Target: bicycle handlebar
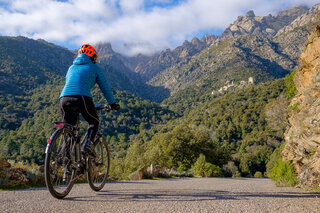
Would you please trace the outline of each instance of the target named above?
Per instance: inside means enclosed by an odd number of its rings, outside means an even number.
[[[109,104],[103,105],[99,103],[97,104],[95,104],[96,111],[97,109],[98,111],[101,110],[106,109],[107,112],[110,112],[112,109],[110,105]]]

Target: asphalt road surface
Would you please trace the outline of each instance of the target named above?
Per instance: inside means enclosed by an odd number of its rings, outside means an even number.
[[[76,184],[70,193],[64,200],[60,200],[53,198],[45,188],[0,192],[0,212],[112,212],[320,212],[320,193],[309,191],[302,189],[286,187],[276,187],[273,182],[268,179],[249,179],[241,178],[237,179],[219,178],[184,178],[182,179],[170,179],[121,182],[115,182],[109,183],[99,192],[92,191],[87,184]]]

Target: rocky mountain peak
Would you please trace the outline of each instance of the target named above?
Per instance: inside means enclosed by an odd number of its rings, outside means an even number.
[[[287,9],[276,14],[276,17],[286,17],[284,16],[291,17],[296,17],[301,15],[306,12],[309,8],[307,6],[301,5],[299,6],[295,6]]]
[[[187,46],[191,43],[187,40],[185,40],[182,45],[183,46]],[[170,49],[169,50],[170,52]]]
[[[254,18],[255,16],[255,14],[253,10],[251,10],[247,12],[245,16],[247,17]]]
[[[202,42],[196,37],[195,37],[191,40],[191,44],[196,45],[198,45]]]
[[[201,38],[201,42],[206,43],[208,46],[212,44],[217,38],[216,36],[209,34],[207,34]]]
[[[101,56],[106,56],[115,54],[114,50],[112,48],[111,43],[107,42],[103,42],[105,43],[98,43],[95,45],[95,49],[96,49],[100,57]]]

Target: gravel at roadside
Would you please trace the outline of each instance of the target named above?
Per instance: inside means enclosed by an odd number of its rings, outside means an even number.
[[[103,190],[99,192],[92,191],[87,184],[76,184],[69,195],[63,200],[58,200],[52,197],[45,188],[11,191],[0,192],[0,212],[320,212],[320,193],[295,188],[285,187],[276,187],[273,182],[268,179],[249,179],[241,178],[237,179],[219,178],[183,178],[179,179],[171,179],[118,182],[107,183]]]

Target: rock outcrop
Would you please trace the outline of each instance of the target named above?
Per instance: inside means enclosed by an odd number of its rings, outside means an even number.
[[[12,168],[10,163],[6,160],[0,159],[0,186],[3,187],[15,187],[20,186],[18,187],[32,186],[32,184],[44,184],[45,180],[44,179],[44,166],[36,167],[33,168],[28,170],[24,168]]]
[[[7,169],[11,167],[11,164],[5,160],[1,159],[0,160],[0,170]]]
[[[283,159],[292,161],[294,167],[298,175],[298,180],[300,185],[308,187],[320,187],[320,25],[318,25],[314,31],[309,35],[305,50],[301,56],[301,68],[296,74],[294,80],[297,90],[297,94],[290,103],[291,113],[289,120],[289,128],[285,134],[285,138],[287,143],[282,153]]]

